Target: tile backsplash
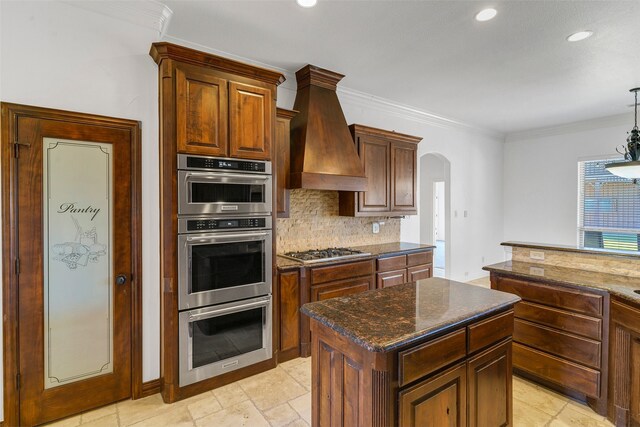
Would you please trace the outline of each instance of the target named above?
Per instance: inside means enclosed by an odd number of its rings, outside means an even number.
[[[290,192],[290,218],[277,219],[277,253],[329,247],[352,246],[396,242],[400,240],[400,218],[376,217],[359,218],[338,216],[338,192],[334,191],[295,189]],[[372,223],[383,221],[378,234],[372,234]]]

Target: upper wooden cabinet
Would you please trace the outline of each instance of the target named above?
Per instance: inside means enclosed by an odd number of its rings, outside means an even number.
[[[228,81],[217,77],[212,72],[202,71],[184,70],[177,68],[176,73],[176,108],[177,148],[178,152],[205,154],[220,156],[226,156],[228,147],[227,126],[228,117],[227,92]]]
[[[277,108],[276,117],[275,161],[276,189],[276,212],[278,218],[289,218],[289,189],[290,153],[290,121],[297,113],[296,111]]]
[[[275,130],[275,113],[276,85],[285,80],[281,74],[168,43],[153,43],[150,54],[160,66],[161,131],[165,144],[174,138],[171,128],[175,125],[175,141],[177,152],[204,155],[264,160],[271,160]]]
[[[352,192],[340,191],[339,214],[346,216],[370,216],[413,215],[417,214],[416,196],[417,180],[417,145],[422,138],[355,124],[349,127],[358,151],[367,179],[367,191],[361,192]]]

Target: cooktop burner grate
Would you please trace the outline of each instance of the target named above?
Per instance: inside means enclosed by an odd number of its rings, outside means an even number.
[[[329,260],[349,258],[368,256],[372,254],[349,248],[327,248],[325,249],[317,249],[299,252],[288,252],[282,255],[283,257],[307,263],[320,262]]]

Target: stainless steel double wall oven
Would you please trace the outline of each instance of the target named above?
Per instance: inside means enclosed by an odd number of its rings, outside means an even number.
[[[198,156],[178,154],[178,260],[180,368],[180,387],[271,358],[272,354],[272,198],[272,171],[270,162]]]

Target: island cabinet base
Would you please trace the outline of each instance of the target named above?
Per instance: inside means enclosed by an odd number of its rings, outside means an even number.
[[[439,427],[444,426],[495,427],[512,425],[512,358],[511,353],[514,311],[510,310],[454,329],[434,338],[427,337],[409,345],[389,351],[370,351],[316,320],[311,320],[312,342],[312,427],[387,427],[392,426]]]

